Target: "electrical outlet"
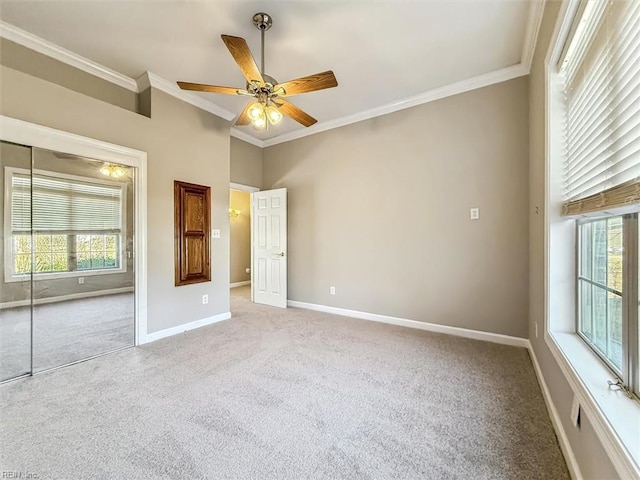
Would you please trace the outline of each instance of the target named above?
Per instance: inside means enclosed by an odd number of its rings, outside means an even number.
[[[221,238],[221,233],[220,229],[213,229],[212,232],[212,238]]]
[[[475,220],[479,219],[479,208],[471,208],[470,211],[470,218],[471,220]]]
[[[85,283],[85,281],[84,277],[78,277],[78,284],[82,284],[81,285]]]
[[[202,295],[202,304],[208,304],[208,296],[209,295],[206,294]]]
[[[336,287],[332,286],[330,288],[330,295],[335,295],[336,293],[335,288]]]

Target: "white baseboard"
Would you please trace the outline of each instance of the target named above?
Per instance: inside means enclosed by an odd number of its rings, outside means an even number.
[[[547,408],[551,420],[572,479],[575,480],[582,480],[583,477],[560,418],[552,399],[532,345],[527,341],[529,344],[528,348],[533,365]]]
[[[191,322],[155,332],[147,334],[139,343],[140,345],[153,342],[164,338],[179,334],[205,326],[220,322],[231,318],[231,312],[224,312],[226,313],[219,314]]]
[[[518,347],[529,348],[529,343],[528,339],[493,333],[443,325],[424,322],[396,317],[328,306],[290,300],[287,303],[288,306],[318,311],[344,316],[412,328],[446,334]]]
[[[112,289],[87,292],[83,292],[47,298],[39,298],[33,299],[33,305],[39,305],[53,303],[79,299],[96,297],[124,293],[129,293],[134,291],[134,287],[123,287]],[[4,309],[20,307],[32,305],[31,299],[23,300],[0,303],[0,310]]]
[[[250,279],[249,281],[244,281],[232,283],[230,283],[230,288],[234,288],[243,286],[252,284],[251,283]]]

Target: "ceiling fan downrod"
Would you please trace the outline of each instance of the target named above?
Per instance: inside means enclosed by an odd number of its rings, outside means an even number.
[[[253,22],[256,27],[261,33],[261,72],[264,76],[265,70],[264,59],[265,55],[264,50],[264,46],[265,32],[270,29],[273,23],[272,18],[268,13],[260,12],[253,15]]]

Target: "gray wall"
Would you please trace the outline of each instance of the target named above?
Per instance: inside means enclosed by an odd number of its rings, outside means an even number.
[[[528,194],[528,83],[524,77],[268,148],[264,152],[264,188],[288,187],[289,215],[289,299],[521,337],[527,337],[528,287]],[[469,208],[480,207],[480,221],[469,220]],[[336,286],[336,296],[329,295],[329,286]]]
[[[590,423],[590,419],[582,412],[580,430],[574,428],[570,421],[570,415],[573,393],[559,367],[545,343],[542,333],[544,322],[544,221],[545,189],[545,91],[544,62],[560,7],[560,2],[548,1],[546,6],[530,75],[529,101],[530,105],[529,127],[530,149],[529,174],[529,240],[530,246],[529,269],[529,336],[547,384],[576,458],[585,479],[613,479],[618,477]],[[535,337],[535,323],[538,323],[539,337]],[[540,206],[540,214],[535,214],[535,206]]]
[[[83,276],[84,284],[79,284],[77,277],[42,280],[34,277],[34,298],[39,299],[74,294],[129,287],[134,286],[134,258],[126,259],[126,273],[119,273],[92,275],[88,272]],[[98,172],[102,162],[97,162],[72,156],[61,157],[48,150],[34,149],[34,168],[49,171],[102,179],[106,178]],[[4,166],[30,169],[31,159],[30,151],[23,147],[3,142],[0,146],[0,179],[4,188]],[[124,238],[126,249],[131,250],[133,245],[134,221],[133,212],[134,208],[133,186],[132,177],[125,176],[118,180],[126,185],[126,237]],[[30,299],[30,290],[26,282],[4,282],[4,277],[2,273],[0,296],[0,303]],[[0,272],[4,272],[5,252],[0,253]],[[4,205],[5,195],[1,196],[0,205],[4,212]],[[4,250],[4,242],[1,242],[0,250]]]
[[[231,160],[230,171],[231,182],[261,188],[263,184],[263,150],[260,148],[245,142],[234,137],[230,137],[230,156]]]
[[[149,332],[154,332],[229,311],[229,171],[230,155],[228,122],[155,89],[151,90],[152,119],[10,68],[3,66],[1,71],[0,114],[148,152],[148,184],[147,250],[148,256],[148,318]],[[212,240],[212,281],[193,285],[174,287],[173,183],[175,179],[212,186],[212,228],[221,229],[221,238]],[[209,294],[209,303],[202,306],[201,295]]]
[[[250,193],[236,190],[230,190],[230,208],[240,210],[241,214],[237,217],[230,217],[230,279],[231,283],[250,281],[251,277],[245,270],[251,267],[251,223],[250,200]]]

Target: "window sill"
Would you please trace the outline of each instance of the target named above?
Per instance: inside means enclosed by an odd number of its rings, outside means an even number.
[[[92,270],[87,270],[66,272],[34,274],[33,277],[34,281],[47,280],[53,280],[69,278],[84,277],[90,277],[99,275],[120,274],[128,272],[126,268],[120,268],[116,269]],[[26,282],[31,280],[31,274],[27,274],[25,275],[21,275],[5,276],[5,283]]]
[[[614,379],[614,375],[575,333],[546,332],[545,340],[580,403],[582,409],[588,417],[614,466],[622,478],[640,478],[640,401],[628,398],[623,391],[615,391],[609,388],[607,381]]]

